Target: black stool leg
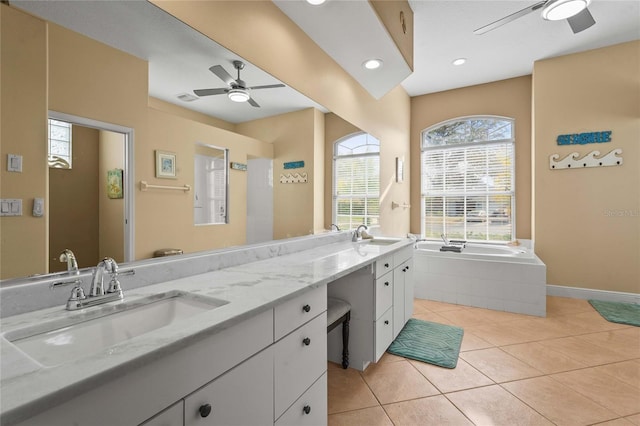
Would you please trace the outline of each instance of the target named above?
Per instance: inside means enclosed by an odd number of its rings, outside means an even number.
[[[350,312],[348,312],[342,326],[343,349],[342,358],[342,365],[343,369],[347,369],[349,365],[349,354],[348,350],[349,332]]]

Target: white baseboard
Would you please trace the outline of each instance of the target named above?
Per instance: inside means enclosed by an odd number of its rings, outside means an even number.
[[[619,302],[640,304],[640,294],[591,289],[562,286],[552,285],[547,285],[547,295],[552,296],[566,297],[580,299],[592,299],[615,302]]]

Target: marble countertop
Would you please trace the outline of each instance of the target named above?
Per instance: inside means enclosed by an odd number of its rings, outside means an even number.
[[[2,401],[0,418],[3,425],[18,422],[96,387],[113,377],[127,372],[131,366],[157,359],[271,308],[308,290],[326,284],[374,262],[378,258],[412,244],[411,240],[403,239],[389,245],[345,242],[333,243],[286,255],[239,265],[215,271],[138,288],[128,291],[124,288],[125,300],[72,312],[64,310],[64,305],[3,318],[1,323],[0,354],[0,390]],[[122,303],[132,306],[153,296],[177,291],[229,301],[225,305],[119,343],[97,353],[81,355],[61,365],[45,367],[21,352],[4,337],[22,334],[32,335],[86,320],[95,316],[102,316],[122,309]]]

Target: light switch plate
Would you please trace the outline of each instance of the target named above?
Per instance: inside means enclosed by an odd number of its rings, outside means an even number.
[[[7,170],[10,172],[22,172],[22,162],[23,158],[21,155],[11,154],[7,154]]]
[[[0,216],[22,216],[22,199],[0,199]]]

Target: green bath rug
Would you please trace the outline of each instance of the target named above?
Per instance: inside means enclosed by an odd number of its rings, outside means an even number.
[[[464,332],[462,328],[415,319],[411,318],[406,324],[387,350],[388,353],[424,362],[447,368],[456,368],[459,353]]]
[[[632,303],[612,302],[596,300],[589,300],[589,302],[605,319],[611,322],[619,323],[636,326],[640,326],[640,305]]]

